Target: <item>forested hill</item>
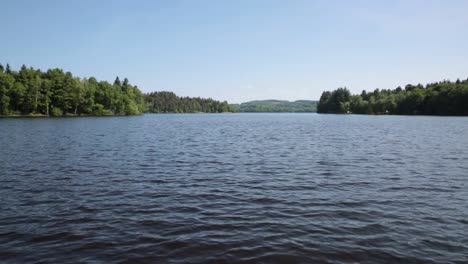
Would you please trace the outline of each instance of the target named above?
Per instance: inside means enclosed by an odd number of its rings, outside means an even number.
[[[7,63],[6,67],[0,66],[0,115],[33,115],[56,116],[101,115],[127,115],[140,114],[145,111],[144,96],[136,86],[132,86],[126,78],[122,81],[117,77],[113,84],[106,81],[98,81],[95,77],[85,78],[74,77],[70,72],[65,72],[61,69],[50,69],[44,72],[38,69],[30,68],[23,65],[19,71],[13,71]]]
[[[455,82],[445,81],[427,84],[426,87],[420,84],[416,85],[406,85],[404,89],[400,87],[393,90],[381,90],[377,89],[372,92],[362,91],[361,95],[352,95],[348,89],[344,88],[340,88],[331,92],[329,91],[323,92],[318,105],[318,113],[345,113],[368,114],[386,114],[409,115],[443,115],[468,116],[468,80],[462,81],[458,80]]]
[[[242,103],[239,105],[234,105],[234,107],[237,107],[239,112],[316,112],[317,101],[304,100],[300,100],[291,102],[292,101],[276,100],[256,100],[258,101],[253,101]]]
[[[196,113],[198,112],[211,113],[232,112],[236,110],[232,109],[226,101],[222,102],[214,100],[210,98],[190,97],[180,97],[172,92],[162,91],[160,92],[154,92],[145,94],[145,100],[149,113]]]

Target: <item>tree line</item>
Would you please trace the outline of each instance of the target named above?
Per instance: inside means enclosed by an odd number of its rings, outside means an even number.
[[[300,100],[291,102],[292,101],[276,100],[257,100],[234,105],[230,105],[234,108],[239,112],[304,112],[302,113],[309,112],[317,112],[317,101],[304,100]]]
[[[145,101],[147,105],[148,112],[153,113],[194,113],[199,112],[210,113],[233,112],[235,111],[226,101],[222,102],[214,100],[210,98],[190,97],[180,97],[172,92],[163,91],[161,92],[154,92],[145,94]]]
[[[140,90],[135,86],[131,85],[126,78],[122,81],[117,77],[113,84],[106,81],[98,81],[95,77],[85,78],[74,77],[71,73],[58,68],[46,70],[46,72],[23,65],[19,71],[13,71],[7,63],[6,67],[0,66],[0,115],[34,115],[57,116],[100,115],[131,115],[143,113],[145,109],[144,98]]]
[[[347,88],[339,88],[333,91],[326,91],[322,93],[317,109],[318,113],[339,113],[372,114],[420,115],[443,115],[468,116],[468,79],[463,81],[458,80],[454,82],[446,81],[431,83],[424,86],[421,84],[415,85],[407,84],[404,89],[398,86],[395,90],[387,89],[376,89],[372,92],[362,91],[361,95],[352,95]]]
[[[74,77],[71,73],[58,68],[43,71],[23,65],[19,71],[12,70],[8,63],[5,67],[0,64],[0,116],[18,116],[22,115],[37,116],[83,116],[90,115],[94,116],[111,115],[134,115],[146,112],[157,113],[170,113],[205,112],[211,113],[235,111],[225,102],[220,102],[212,99],[183,97],[179,97],[171,92],[156,92],[144,94],[137,87],[130,84],[126,77],[122,82],[118,76],[112,84],[106,81],[98,81],[95,77],[85,78]]]

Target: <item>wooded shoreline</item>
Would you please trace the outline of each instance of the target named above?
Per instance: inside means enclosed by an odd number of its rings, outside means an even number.
[[[69,72],[65,72],[61,69],[50,69],[44,72],[24,65],[17,71],[12,70],[8,64],[4,67],[0,63],[0,117],[27,117],[31,118],[46,117],[114,116],[139,115],[145,113],[191,113],[266,112],[279,113],[310,112],[340,114],[407,115],[468,116],[468,80],[446,81],[431,83],[425,86],[421,84],[415,85],[407,84],[404,89],[398,86],[395,90],[385,89],[376,89],[372,92],[363,91],[358,95],[352,95],[347,88],[339,88],[333,91],[327,91],[323,92],[319,101],[301,100],[292,102],[279,100],[261,100],[248,102],[240,104],[230,104],[226,101],[221,102],[210,98],[190,97],[181,97],[172,92],[165,91],[143,94],[138,87],[130,84],[127,78],[122,81],[117,77],[112,85],[106,81],[98,81],[95,77],[85,78],[75,77]]]
[[[404,89],[399,87],[393,90],[381,89],[376,89],[372,92],[362,91],[361,95],[352,95],[347,88],[340,88],[336,90],[323,92],[317,108],[318,113],[327,113],[344,114],[348,113],[359,114],[369,114],[378,115],[382,114],[403,115],[426,115],[449,116],[468,116],[468,79],[463,81],[459,80],[454,82],[446,81],[431,83],[424,86],[422,84],[414,85],[407,84]]]

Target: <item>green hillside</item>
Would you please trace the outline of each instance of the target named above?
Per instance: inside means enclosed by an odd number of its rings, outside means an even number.
[[[276,100],[258,100],[242,103],[237,105],[233,105],[233,107],[238,108],[239,112],[317,112],[317,101],[305,100],[301,100],[290,102],[292,101]]]

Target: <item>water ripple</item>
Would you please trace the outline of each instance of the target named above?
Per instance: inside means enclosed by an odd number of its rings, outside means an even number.
[[[149,115],[125,118],[33,119],[0,119],[0,259],[7,263],[347,263],[468,263],[468,195],[466,183],[468,168],[463,162],[468,160],[468,138],[464,132],[468,127],[468,119],[447,117],[345,116],[302,114],[258,114],[194,115]]]

